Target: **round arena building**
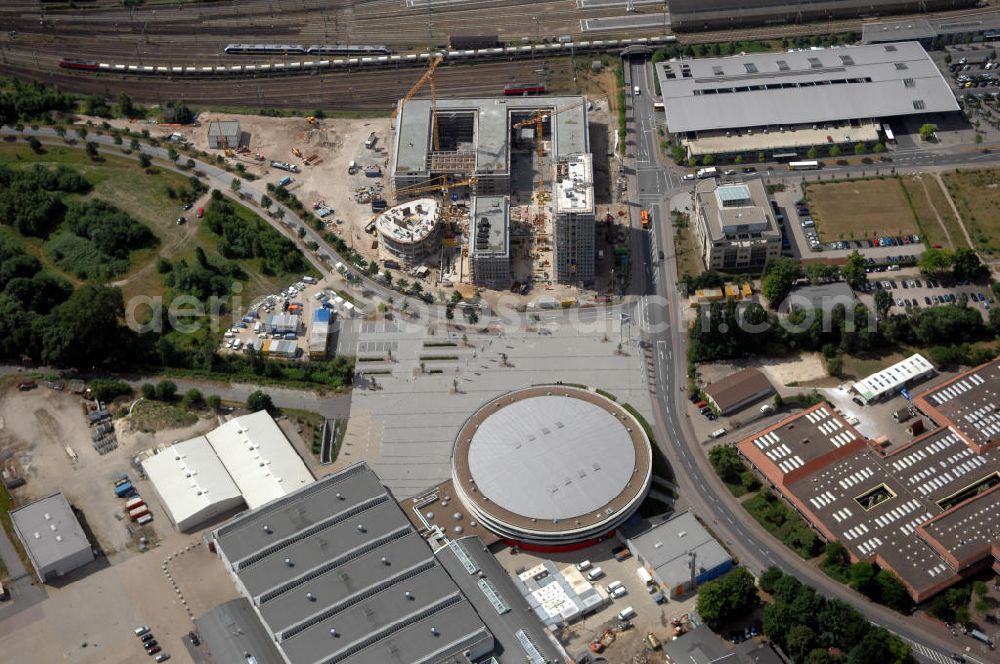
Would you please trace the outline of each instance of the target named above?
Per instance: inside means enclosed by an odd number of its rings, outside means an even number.
[[[567,550],[588,546],[607,537],[632,515],[646,496],[651,483],[652,451],[649,439],[635,417],[610,400],[587,390],[556,385],[530,388],[504,394],[480,408],[463,425],[454,444],[452,474],[454,489],[467,509],[480,523],[510,544],[531,550]]]

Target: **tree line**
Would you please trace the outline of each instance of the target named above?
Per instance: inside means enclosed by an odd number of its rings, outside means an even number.
[[[215,190],[212,194],[212,200],[204,215],[203,225],[219,238],[219,251],[226,259],[241,259],[260,258],[272,274],[300,272],[308,267],[303,255],[291,240],[281,235],[265,222],[257,217],[247,218],[239,213],[233,204],[225,200],[221,192]]]

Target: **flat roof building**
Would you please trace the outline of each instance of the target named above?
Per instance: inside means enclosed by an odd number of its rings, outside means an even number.
[[[725,573],[734,567],[732,557],[690,511],[685,511],[642,532],[628,535],[626,545],[649,574],[661,587],[668,588],[671,596],[678,597],[694,591],[696,587]]]
[[[428,662],[451,664],[483,661],[491,655],[500,664],[528,661],[543,663],[565,661],[539,625],[533,623],[527,609],[498,569],[479,554],[477,540],[452,542],[435,556],[373,472],[361,462],[238,518],[211,533],[218,552],[286,664],[337,662],[344,664],[384,664],[388,662]]]
[[[970,39],[981,40],[1000,29],[1000,11],[962,16],[940,17],[913,17],[904,19],[863,23],[862,31],[862,42],[867,44],[917,40],[926,47],[937,47]]]
[[[706,267],[711,270],[742,269],[760,268],[781,255],[781,232],[769,202],[762,180],[755,178],[739,183],[720,182],[713,177],[698,181],[695,188],[694,232]]]
[[[467,420],[456,437],[453,455],[452,480],[457,495],[476,520],[511,543],[534,550],[587,546],[605,537],[633,514],[647,494],[651,481],[652,449],[642,427],[626,410],[594,392],[559,385],[524,389],[503,395],[484,405]]]
[[[902,389],[913,385],[934,375],[936,368],[925,358],[919,354],[915,354],[887,368],[875,373],[852,385],[852,390],[864,406],[895,395]]]
[[[790,308],[797,308],[807,311],[814,311],[828,313],[838,306],[843,306],[846,312],[853,316],[853,310],[859,302],[850,286],[845,282],[833,282],[829,283],[803,286],[794,289],[778,310],[787,313]]]
[[[264,410],[231,419],[207,434],[170,446],[142,461],[143,468],[176,526],[182,531],[194,529],[220,514],[245,506],[253,509],[314,482],[312,474],[272,417]]]
[[[671,0],[669,4],[671,28],[676,32],[747,28],[756,26],[856,18],[905,13],[923,13],[929,11],[955,9],[976,5],[975,0]]]
[[[554,215],[554,252],[555,278],[559,283],[588,284],[594,279],[595,239],[595,208],[592,158],[590,154],[575,154],[555,162],[554,168]]]
[[[1000,358],[958,376],[919,395],[914,402],[918,409],[940,424],[952,427],[964,440],[969,447],[981,453],[1000,445]]]
[[[710,384],[704,390],[709,401],[724,415],[732,413],[775,393],[774,387],[762,372],[754,368],[746,368]]]
[[[510,224],[509,199],[503,196],[478,196],[473,198],[471,208],[469,234],[469,251],[472,280],[474,284],[491,288],[504,288],[509,286],[511,281]]]
[[[662,92],[667,127],[688,149],[690,155],[769,153],[813,145],[876,143],[880,120],[901,116],[956,112],[960,109],[947,81],[919,42],[896,43],[809,49],[660,62],[655,66]]]
[[[964,424],[975,430],[975,423],[963,417],[952,420],[929,405],[946,390],[952,393],[955,408],[971,414],[986,406],[986,415],[997,410],[996,391],[1000,386],[999,360],[976,368],[916,397],[914,401],[938,427],[885,455],[822,403],[738,442],[740,452],[826,539],[843,543],[853,560],[868,560],[897,574],[915,601],[922,601],[961,580],[963,576],[981,568],[989,559],[1000,560],[1000,446],[981,447],[958,428]]]
[[[11,511],[10,516],[14,528],[25,549],[36,574],[43,583],[65,575],[94,560],[91,544],[65,496],[59,492]]]
[[[514,582],[524,599],[541,622],[548,626],[560,626],[568,624],[594,613],[608,604],[608,597],[600,592],[581,572],[571,565],[560,568],[552,560],[546,560],[518,574]]]

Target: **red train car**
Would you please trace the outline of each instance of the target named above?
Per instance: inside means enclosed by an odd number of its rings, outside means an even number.
[[[99,68],[99,63],[94,61],[90,61],[68,58],[64,58],[60,60],[59,66],[63,68],[84,70],[87,71],[97,71]]]
[[[534,83],[536,84],[518,85],[506,85],[503,89],[503,95],[506,96],[544,94],[546,90],[544,85],[540,83]]]

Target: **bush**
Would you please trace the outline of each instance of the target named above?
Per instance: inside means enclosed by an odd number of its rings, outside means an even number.
[[[141,386],[141,393],[143,398],[149,400],[156,400],[156,387],[152,384],[146,383]]]
[[[769,490],[764,491],[745,502],[744,506],[752,516],[772,534],[802,557],[808,559],[818,554],[821,546],[820,541],[801,516],[789,508]]]
[[[697,608],[701,617],[710,628],[717,630],[729,621],[743,617],[759,603],[753,576],[745,568],[738,568],[718,579],[710,581],[700,586],[698,591]]]
[[[133,391],[132,387],[123,381],[99,379],[90,382],[90,388],[95,399],[99,401],[109,402],[119,396],[131,395]]]
[[[253,412],[257,412],[263,410],[273,414],[276,410],[274,405],[270,396],[262,391],[258,390],[249,395],[246,403],[247,409]]]
[[[155,386],[155,399],[164,402],[170,402],[174,400],[177,390],[176,384],[169,380],[162,380]]]
[[[218,411],[221,406],[221,398],[217,395],[209,395],[205,400],[206,406],[213,410]]]
[[[186,392],[182,400],[185,407],[190,408],[200,408],[205,405],[205,401],[201,391],[195,388],[192,388]]]

